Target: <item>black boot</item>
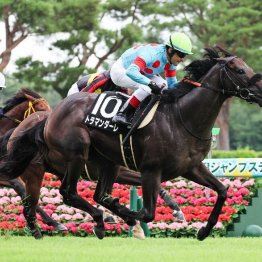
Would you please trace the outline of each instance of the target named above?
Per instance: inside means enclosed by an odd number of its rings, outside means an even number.
[[[130,104],[128,103],[126,107],[124,106],[126,105],[122,106],[126,108],[120,110],[112,119],[112,122],[123,125],[129,125],[132,123],[128,122],[128,120],[133,114],[135,112],[135,108]]]

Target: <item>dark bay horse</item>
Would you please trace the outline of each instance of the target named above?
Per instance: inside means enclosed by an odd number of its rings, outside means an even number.
[[[48,112],[52,111],[47,101],[35,92],[29,89],[24,88],[20,90],[10,99],[5,102],[5,107],[1,108],[0,121],[0,144],[4,143],[3,148],[1,146],[0,155],[1,159],[6,152],[6,147],[5,142],[3,142],[4,136],[6,134],[8,138],[16,127],[25,119],[35,112],[43,111]],[[26,195],[24,181],[19,178],[8,181],[4,181],[0,180],[0,186],[8,187],[9,188],[13,188],[20,197],[24,199]],[[54,220],[50,217],[37,205],[36,209],[43,219],[44,223],[49,225],[54,226],[55,230],[66,230],[66,227],[59,223]]]
[[[52,159],[48,159],[47,161],[40,161],[39,159],[34,163],[30,164],[25,171],[21,176],[22,180],[26,183],[27,192],[30,192],[30,195],[24,198],[29,199],[30,197],[30,204],[32,212],[25,208],[24,211],[27,223],[32,233],[35,238],[42,238],[41,232],[37,229],[35,213],[35,208],[38,202],[40,190],[43,178],[45,172],[50,172],[57,176],[63,182],[64,174],[64,162],[60,168],[60,171],[55,170],[52,164]],[[50,112],[44,111],[40,111],[32,114],[25,120],[13,131],[11,136],[10,143],[12,143],[12,139],[18,136],[29,128],[34,126],[37,123],[47,118]],[[141,185],[141,174],[137,172],[128,169],[124,167],[120,167],[116,182],[121,184],[125,184],[138,186]],[[184,217],[182,212],[177,204],[173,198],[169,195],[167,191],[162,188],[160,188],[159,194],[165,202],[173,211],[174,219],[180,221],[184,221]],[[88,177],[85,171],[82,175],[85,179],[93,181],[98,181],[98,174],[92,172]],[[1,146],[6,150],[9,137],[8,135],[5,142]],[[2,182],[10,183],[16,181],[16,185],[18,179],[14,179],[10,181],[4,181]],[[101,238],[99,232],[95,231],[96,235]],[[33,188],[29,187],[33,186]]]
[[[46,162],[41,165],[39,160],[36,165],[30,165],[27,169],[21,176],[22,180],[26,183],[27,188],[34,184],[34,189],[29,189],[31,202],[30,204],[32,211],[36,208],[38,212],[42,212],[42,209],[37,206],[39,195],[39,191],[43,178],[45,172],[51,172],[57,176],[62,182],[65,170],[59,172],[52,167],[51,159],[49,159],[47,165]],[[127,94],[126,88],[116,87],[108,77],[108,72],[106,72],[97,76],[103,79],[99,81],[95,77],[94,79],[95,83],[88,81],[88,80],[92,75],[85,76],[79,80],[79,87],[83,93],[84,92],[91,93],[90,89],[98,93],[115,90]],[[124,167],[120,167],[116,182],[122,184],[134,185],[135,186],[141,185],[141,174],[128,169]],[[42,120],[47,118],[50,113],[46,111],[38,112],[31,115],[13,132],[12,137],[14,137]],[[185,218],[181,210],[174,199],[170,196],[168,192],[161,187],[159,191],[160,196],[173,211],[174,220],[177,221],[184,222]],[[25,207],[24,212],[28,226],[34,237],[38,239],[42,237],[41,233],[38,229],[36,222],[35,211],[31,212]],[[11,185],[24,196],[25,192],[23,184],[21,184],[20,179],[14,179],[10,181],[2,181],[9,186]],[[83,177],[88,180],[97,181],[99,176],[94,172],[89,176],[87,176],[85,171],[82,176]],[[45,220],[47,224],[52,225],[57,222],[47,216]],[[66,230],[63,225],[58,224],[54,226],[56,230]],[[95,229],[95,234],[101,239],[103,235],[100,234],[100,229]],[[6,149],[9,136],[6,136],[6,141],[2,143],[2,147]],[[35,195],[32,191],[36,192]],[[107,192],[111,194],[111,191]],[[64,164],[62,166],[63,169]]]
[[[14,141],[5,162],[0,167],[0,177],[7,179],[13,178],[14,174],[22,174],[35,155],[39,150],[44,157],[45,161],[51,160],[55,168],[61,172],[65,169],[64,177],[60,190],[66,203],[86,211],[95,216],[97,211],[91,209],[90,204],[79,198],[76,189],[77,182],[83,170],[84,164],[88,165],[90,174],[96,173],[99,177],[94,197],[95,201],[101,204],[124,219],[130,225],[135,223],[135,219],[145,222],[152,221],[155,214],[156,202],[161,182],[181,176],[213,190],[217,192],[218,198],[205,226],[198,231],[197,237],[200,241],[206,238],[216,223],[227,195],[227,189],[202,163],[210,148],[211,138],[211,130],[222,105],[225,100],[233,95],[249,102],[256,103],[262,106],[262,86],[261,75],[256,73],[241,59],[220,48],[217,50],[209,48],[203,59],[194,61],[185,68],[191,81],[184,80],[180,82],[177,90],[166,91],[162,96],[156,113],[151,123],[142,129],[136,130],[133,135],[133,148],[138,169],[141,173],[144,207],[138,212],[133,212],[123,206],[107,192],[111,189],[119,170],[119,165],[124,165],[121,153],[118,136],[95,128],[87,127],[82,123],[86,115],[97,96],[93,94],[75,94],[62,101],[52,112],[47,119],[39,123],[26,131]],[[186,87],[192,90],[177,100],[177,95]],[[192,80],[200,82],[201,86],[192,88]],[[26,148],[21,148],[22,144]]]

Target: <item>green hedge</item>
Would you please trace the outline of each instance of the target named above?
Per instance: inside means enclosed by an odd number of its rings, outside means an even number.
[[[228,151],[216,150],[212,151],[212,158],[262,158],[262,151],[256,151],[248,149],[241,149],[237,150],[232,150]]]

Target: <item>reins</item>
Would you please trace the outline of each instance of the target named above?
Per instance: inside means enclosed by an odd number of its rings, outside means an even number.
[[[211,133],[210,137],[206,138],[203,138],[194,134],[185,124],[183,120],[179,104],[179,102],[178,100],[177,106],[180,120],[182,124],[182,125],[187,132],[192,136],[196,138],[201,141],[209,141],[212,139],[212,135]]]
[[[182,124],[182,125],[187,132],[192,136],[196,138],[201,141],[210,141],[212,137],[212,133],[211,136],[207,138],[203,138],[194,134],[185,124],[183,120],[179,104],[179,102],[178,100],[177,106],[180,120]],[[185,78],[182,79],[182,82],[185,82],[190,84],[196,87],[203,87],[202,84],[202,83],[194,81],[190,79],[185,77]]]

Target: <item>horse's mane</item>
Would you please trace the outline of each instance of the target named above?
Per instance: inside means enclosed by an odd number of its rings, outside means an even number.
[[[13,97],[5,102],[5,107],[3,108],[3,112],[4,114],[9,111],[16,106],[26,101],[27,101],[27,97],[26,99],[25,94],[29,95],[37,99],[40,98],[41,98],[41,96],[35,92],[31,90],[26,88],[23,88],[17,92]]]
[[[221,57],[220,52],[224,56],[231,56],[231,54],[222,48],[218,46],[214,47],[204,48],[205,52],[202,59],[192,61],[191,63],[184,68],[185,73],[186,71],[185,77],[193,81],[198,81],[217,63],[216,58],[217,58]],[[177,88],[166,90],[164,92],[163,96],[161,97],[161,101],[165,103],[173,103],[179,98],[183,96],[196,87],[191,84],[183,81],[182,81],[178,83]]]

